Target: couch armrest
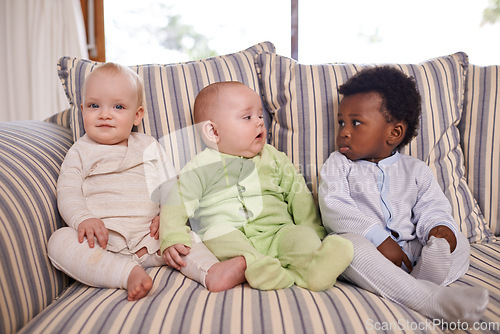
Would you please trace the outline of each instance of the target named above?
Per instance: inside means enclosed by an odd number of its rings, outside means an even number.
[[[0,333],[15,332],[22,327],[56,298],[68,284],[68,278],[53,268],[47,256],[46,245],[52,232],[63,225],[57,209],[56,200],[56,184],[61,164],[67,151],[72,146],[72,137],[69,129],[47,122],[24,121],[0,123],[0,278]]]

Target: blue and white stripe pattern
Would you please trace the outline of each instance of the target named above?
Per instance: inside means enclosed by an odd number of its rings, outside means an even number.
[[[75,136],[81,136],[81,121],[75,116],[79,103],[73,95],[72,110],[53,116],[51,120],[60,124],[73,124],[74,132],[47,122],[13,122],[0,124],[0,296],[0,333],[139,333],[177,333],[181,332],[210,333],[370,333],[378,332],[444,333],[420,314],[340,280],[333,288],[323,292],[311,292],[297,287],[276,291],[258,291],[245,284],[221,293],[210,293],[202,286],[167,267],[147,269],[154,281],[152,292],[138,302],[126,302],[126,290],[92,288],[70,280],[51,266],[46,253],[46,241],[55,230],[63,225],[56,208],[55,187],[61,163]],[[312,189],[317,185],[317,172],[334,147],[336,117],[338,102],[336,87],[365,65],[343,64],[316,66],[299,65],[280,56],[273,60],[260,58],[263,73],[262,88],[267,105],[273,106],[272,142],[283,148],[306,175]],[[421,158],[434,168],[439,181],[458,191],[453,192],[471,218],[468,232],[469,240],[474,230],[476,240],[487,239],[483,225],[472,225],[475,207],[462,187],[463,178],[459,174],[460,149],[456,148],[455,125],[459,122],[462,102],[464,54],[449,55],[416,65],[397,65],[404,70],[415,74],[425,101],[422,133],[408,149],[408,153]],[[498,141],[493,133],[498,121],[492,108],[498,109],[498,67],[471,69],[474,85],[468,80],[465,104],[475,112],[469,115],[469,125],[462,118],[461,131],[469,135],[463,137],[470,185],[481,204],[481,194],[498,196],[498,180],[489,175],[498,172]],[[482,319],[485,333],[498,333],[500,312],[500,242],[471,244],[471,264],[468,273],[452,285],[482,286],[490,291],[490,303]],[[190,120],[181,103],[174,112],[152,113],[139,130],[159,133],[176,131]],[[239,63],[223,76],[237,79],[241,63],[252,59],[244,50],[231,60],[223,57],[176,66],[182,74],[192,67],[198,70],[206,67],[211,74],[203,78],[214,80],[213,72],[227,63]],[[68,58],[62,79],[68,86],[71,94],[79,94],[75,78],[81,86],[82,74],[94,63]],[[195,94],[192,87],[203,85],[183,82],[181,75],[160,86],[169,88],[175,82],[175,100],[164,105],[172,105],[183,99],[179,94]],[[477,174],[471,163],[484,151],[493,154],[479,165],[488,166]],[[271,53],[274,49],[269,42],[255,47]],[[475,147],[476,135],[481,135],[481,150]],[[476,94],[483,89],[485,94],[479,100]],[[155,67],[155,79],[163,65]],[[429,107],[438,115],[430,118]],[[484,179],[490,186],[477,186]],[[442,100],[435,94],[443,94]]]
[[[0,269],[0,333],[14,332],[21,327],[49,304],[65,289],[69,281],[67,276],[53,268],[47,256],[46,245],[48,239],[53,232],[64,224],[59,215],[56,202],[56,184],[60,166],[67,151],[72,144],[72,138],[70,130],[47,122],[26,121],[0,123]]]
[[[66,110],[57,113],[45,119],[46,122],[54,123],[69,129],[70,127],[70,109],[66,109]]]
[[[274,44],[267,42],[262,42],[242,51],[227,55],[183,63],[171,64],[130,66],[133,70],[137,72],[144,82],[144,100],[145,114],[142,124],[138,127],[138,131],[151,135],[160,141],[170,155],[169,157],[178,171],[193,157],[204,148],[200,139],[193,127],[192,109],[195,97],[202,88],[212,83],[222,81],[238,81],[247,85],[252,89],[259,93],[259,83],[254,58],[257,53],[265,51],[270,52],[275,52]],[[81,99],[81,88],[85,78],[99,63],[71,57],[64,57],[59,60],[58,69],[60,78],[70,103],[71,127],[75,141],[84,134],[83,122],[80,109]]]
[[[444,333],[440,328],[432,325],[432,321],[413,311],[348,283],[340,281],[332,288],[323,292],[313,292],[294,286],[288,289],[273,291],[262,291],[250,288],[247,284],[240,285],[231,290],[219,293],[211,293],[199,284],[188,279],[178,272],[167,267],[147,269],[154,282],[153,289],[146,297],[137,302],[127,302],[125,290],[92,288],[79,283],[72,284],[64,293],[20,332],[32,334],[39,333],[376,333]],[[500,293],[498,282],[500,275],[500,243],[472,245],[471,270],[453,286],[466,285],[482,286],[492,291],[488,309],[481,320],[498,324],[498,316],[500,312],[500,300],[494,296]],[[392,326],[393,330],[384,331],[381,326]],[[493,329],[482,333],[496,333]]]
[[[465,160],[468,184],[484,215],[489,228],[496,236],[500,236],[500,129],[500,66],[490,66],[482,67],[475,65],[470,65],[466,84],[464,109],[462,119],[459,125],[461,137],[461,143],[464,149]]]
[[[270,143],[288,155],[303,174],[314,195],[317,196],[319,172],[323,163],[335,147],[338,107],[340,98],[337,88],[358,71],[374,64],[337,64],[303,65],[291,59],[276,54],[262,53],[256,57],[259,67],[264,105],[271,114]],[[422,98],[422,118],[418,136],[401,152],[417,157],[429,165],[452,206],[453,215],[461,230],[471,242],[490,239],[491,235],[486,226],[478,205],[466,183],[463,153],[460,146],[459,132],[456,126],[460,120],[468,59],[465,53],[458,53],[451,55],[437,58],[418,64],[393,64],[398,68],[415,79]]]

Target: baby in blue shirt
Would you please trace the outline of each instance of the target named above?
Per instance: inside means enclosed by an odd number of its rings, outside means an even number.
[[[414,80],[395,68],[387,66],[366,69],[349,79],[338,91],[344,96],[339,106],[337,142],[338,151],[333,152],[322,167],[319,191],[319,200],[323,223],[330,233],[338,233],[354,243],[354,261],[344,273],[345,277],[362,287],[387,298],[414,309],[431,318],[441,318],[451,321],[459,320],[476,321],[484,311],[488,303],[488,293],[485,289],[464,287],[448,288],[444,287],[464,275],[468,269],[470,250],[468,241],[459,230],[451,214],[451,206],[430,169],[423,161],[397,152],[416,136],[421,110],[421,99]]]

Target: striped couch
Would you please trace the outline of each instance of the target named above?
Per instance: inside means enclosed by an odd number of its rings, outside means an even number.
[[[44,122],[30,121],[0,123],[0,333],[191,333],[206,332],[229,333],[371,333],[375,332],[438,333],[451,329],[458,332],[500,332],[500,244],[496,239],[500,232],[499,189],[500,157],[500,135],[494,131],[500,127],[500,87],[499,66],[481,67],[469,64],[467,55],[460,53],[431,59],[418,64],[393,64],[415,78],[422,96],[423,112],[419,134],[403,152],[421,158],[430,166],[453,207],[453,214],[461,230],[471,242],[471,265],[467,274],[453,285],[483,286],[490,291],[490,304],[480,323],[468,325],[463,323],[447,324],[429,320],[416,312],[343,281],[325,292],[311,292],[297,287],[276,291],[257,291],[244,284],[225,292],[213,293],[166,266],[147,270],[155,282],[152,291],[138,302],[127,302],[125,290],[92,288],[74,281],[52,267],[47,257],[46,244],[52,232],[64,225],[56,208],[55,187],[61,162],[72,143],[84,133],[80,112],[80,88],[84,78],[95,66],[95,62],[67,57],[60,59],[58,70],[71,107]],[[260,94],[265,111],[270,143],[287,154],[304,175],[312,193],[316,196],[319,169],[335,146],[335,124],[339,98],[336,87],[367,64],[333,64],[305,65],[276,54],[272,43],[265,42],[232,54],[187,63],[131,66],[144,79],[146,117],[137,130],[155,136],[167,149],[176,168],[180,168],[203,147],[192,126],[191,108],[197,92],[207,84],[215,81],[236,80],[245,83]]]

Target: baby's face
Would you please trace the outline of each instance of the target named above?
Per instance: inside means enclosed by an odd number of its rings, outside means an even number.
[[[262,149],[266,141],[266,130],[264,125],[263,114],[260,98],[254,91],[244,85],[224,88],[219,94],[219,102],[220,108],[215,114],[213,118],[219,140],[217,144],[217,149],[223,153],[250,158],[256,156]]]
[[[360,93],[344,97],[339,106],[338,120],[339,126],[337,137],[337,146],[339,151],[351,160],[357,160],[362,159],[377,162],[391,155],[393,148],[386,143],[393,127],[392,123],[387,123],[386,119],[381,111],[382,99],[378,93],[374,92],[367,93]]]
[[[132,80],[122,73],[107,73],[99,72],[94,74],[87,82],[82,102],[82,109],[84,126],[88,136],[95,141],[101,144],[108,145],[127,145],[129,136],[133,126],[139,124],[142,118],[143,110],[138,101],[137,89]]]

